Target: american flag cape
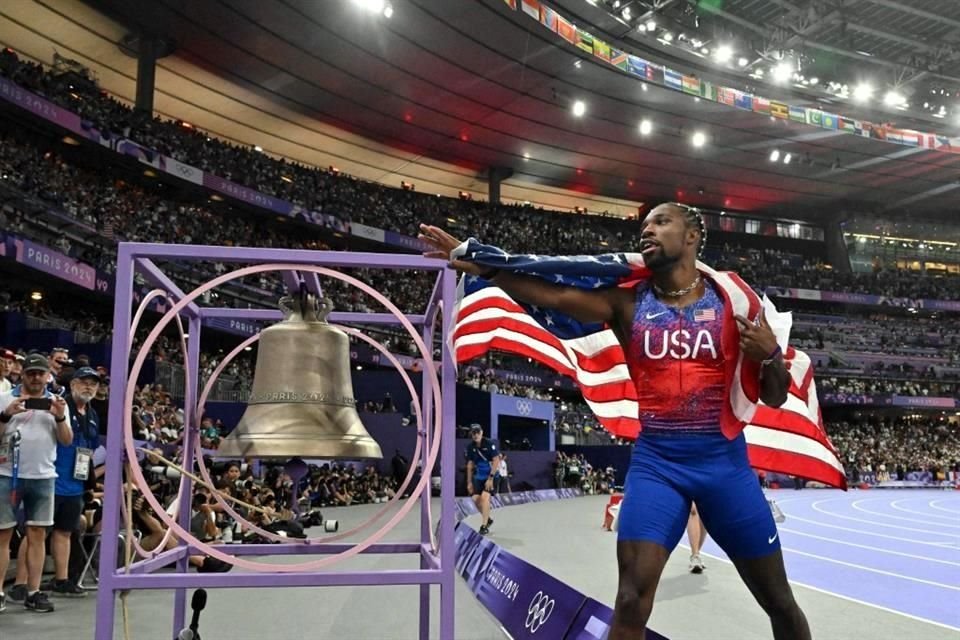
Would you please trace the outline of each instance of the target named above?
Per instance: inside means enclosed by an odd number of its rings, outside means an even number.
[[[468,361],[496,349],[528,357],[576,381],[587,403],[605,429],[618,436],[634,439],[641,429],[636,390],[628,371],[623,350],[612,330],[601,324],[584,324],[559,312],[516,302],[497,286],[477,276],[467,275],[460,282],[453,346],[457,362]],[[723,430],[730,438],[742,427],[746,438],[750,463],[755,468],[816,480],[835,487],[846,488],[845,474],[837,453],[824,430],[809,357],[791,346],[784,355],[791,378],[787,401],[779,409],[765,405],[756,398],[759,386],[758,364],[746,361],[737,349],[726,410],[736,428]],[[591,289],[639,284],[651,275],[640,254],[632,253],[561,257],[529,255],[511,255],[471,238],[455,250],[453,257],[504,270],[539,277],[556,284]],[[716,271],[698,261],[697,268],[717,286],[732,312],[754,320],[762,307],[758,295],[733,273]],[[737,330],[732,318],[724,318],[724,333]],[[723,344],[739,344],[735,339]]]

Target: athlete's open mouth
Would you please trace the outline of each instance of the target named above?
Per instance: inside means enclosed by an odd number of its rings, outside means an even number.
[[[643,240],[640,244],[640,250],[642,254],[650,251],[659,247],[660,245],[656,241],[650,240]]]

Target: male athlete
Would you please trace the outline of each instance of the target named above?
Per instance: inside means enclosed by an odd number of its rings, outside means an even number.
[[[471,440],[465,449],[467,489],[481,513],[482,523],[479,533],[483,535],[488,534],[493,521],[489,516],[491,507],[490,502],[491,497],[496,491],[495,479],[498,473],[501,458],[497,445],[493,440],[483,437],[483,429],[479,424],[473,423],[470,430]]]
[[[787,398],[790,379],[776,338],[762,315],[758,296],[736,275],[698,268],[696,260],[705,243],[706,229],[698,210],[671,202],[654,208],[641,223],[640,251],[650,275],[632,287],[587,290],[553,284],[539,278],[475,264],[460,257],[460,241],[436,227],[421,225],[421,238],[432,247],[425,255],[450,259],[452,268],[491,281],[514,299],[543,308],[557,310],[583,323],[603,322],[613,330],[623,348],[637,393],[642,430],[634,447],[621,510],[617,544],[619,580],[610,640],[643,638],[664,563],[682,535],[694,501],[705,526],[728,555],[755,598],[769,616],[775,640],[810,640],[809,627],[786,578],[779,538],[771,512],[748,461],[741,414],[758,398],[771,407],[780,407]]]

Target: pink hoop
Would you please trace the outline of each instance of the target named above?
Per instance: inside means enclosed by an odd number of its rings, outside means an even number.
[[[141,302],[136,312],[131,325],[128,346],[128,350],[132,349],[133,341],[140,322],[148,304],[154,299],[161,297],[165,298],[168,302],[173,302],[163,289],[154,289],[149,292]],[[157,547],[151,551],[145,550],[135,536],[129,536],[136,554],[143,558],[154,557],[163,551],[172,536],[172,530],[168,528]],[[180,336],[182,354],[186,363],[188,359],[186,340],[181,317],[177,314],[176,321]],[[120,507],[121,513],[125,523],[127,517],[125,500],[120,500]],[[177,493],[176,504],[183,498],[185,484],[181,483]],[[188,406],[189,396],[189,387],[185,391],[185,406]],[[182,441],[182,432],[181,437],[174,443]]]
[[[428,350],[410,322],[390,300],[365,283],[347,275],[322,267],[307,264],[297,265],[270,263],[243,268],[221,275],[193,290],[170,309],[150,333],[137,355],[131,368],[124,398],[124,444],[128,459],[136,459],[130,416],[137,379],[151,347],[170,320],[188,304],[207,291],[236,278],[263,272],[295,269],[339,279],[365,292],[387,308],[407,331],[424,356],[424,366],[435,402],[435,433],[425,469],[432,469],[438,456],[442,424],[441,393],[436,368],[432,359],[432,352]],[[319,569],[361,553],[386,535],[411,509],[431,479],[429,473],[423,475],[410,498],[384,526],[366,539],[347,550],[313,562],[290,564],[269,564],[249,561],[244,558],[229,555],[199,540],[166,513],[147,484],[139,466],[130,464],[130,469],[136,483],[158,517],[184,541],[199,551],[221,560],[253,571],[286,573]]]
[[[267,539],[282,543],[297,542],[308,544],[321,542],[328,543],[345,538],[379,520],[404,492],[415,474],[416,466],[411,466],[405,479],[395,495],[370,518],[354,528],[336,535],[306,539],[296,539],[286,538],[264,529],[237,514],[230,504],[220,496],[218,492],[214,492],[213,497],[229,515]],[[398,370],[416,403],[414,407],[418,425],[423,423],[419,402],[420,398],[408,375],[394,355],[381,344],[359,331],[350,327],[334,325],[347,333],[363,339],[376,348],[390,360]],[[212,388],[222,371],[243,349],[259,340],[260,333],[246,339],[225,357],[209,378],[198,401],[198,410],[196,415],[200,415]],[[198,467],[205,482],[212,485],[213,483],[200,451],[200,435],[198,431],[195,435],[195,454]],[[414,458],[419,458],[422,446],[422,437],[418,432]]]

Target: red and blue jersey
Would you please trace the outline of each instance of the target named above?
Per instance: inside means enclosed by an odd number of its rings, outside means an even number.
[[[640,419],[644,432],[650,434],[719,433],[723,407],[726,396],[725,361],[722,346],[723,301],[711,283],[705,279],[705,295],[695,303],[680,309],[665,304],[657,298],[649,285],[638,285],[633,322],[626,358],[631,377],[636,388]]]

